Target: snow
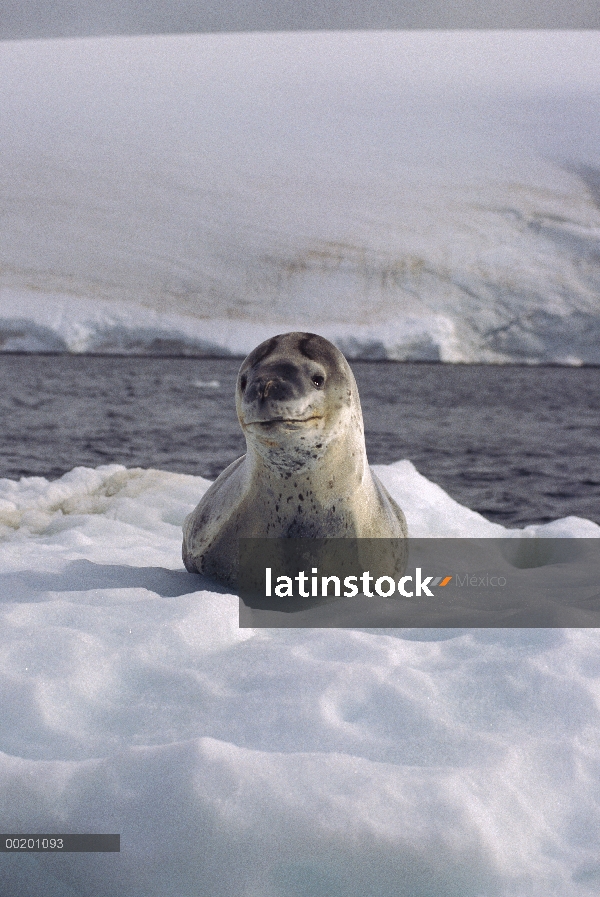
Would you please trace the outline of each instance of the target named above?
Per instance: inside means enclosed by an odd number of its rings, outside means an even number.
[[[0,350],[16,351],[232,353],[243,356],[268,335],[292,329],[314,330],[335,341],[349,357],[440,360],[451,362],[600,363],[599,245],[600,39],[598,32],[508,32],[464,31],[182,35],[9,42],[0,44],[0,153]]]
[[[253,897],[363,897],[369,893],[384,897],[586,897],[598,891],[600,812],[600,673],[597,630],[415,630],[239,629],[237,598],[207,589],[202,578],[185,572],[180,559],[182,521],[210,484],[198,477],[112,465],[93,469],[77,468],[53,483],[39,477],[0,482],[0,815],[4,832],[120,832],[121,854],[0,855],[0,892],[55,897],[184,897],[201,894]],[[405,510],[412,535],[493,536],[510,532],[461,506],[419,474],[407,460],[376,470]],[[518,540],[532,535],[600,537],[599,525],[569,518],[511,534]]]

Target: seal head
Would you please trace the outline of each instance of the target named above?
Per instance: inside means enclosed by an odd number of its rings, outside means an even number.
[[[333,461],[332,453],[340,455],[340,459],[347,467],[355,457],[359,466],[364,454],[364,430],[356,382],[347,361],[335,346],[323,338],[314,334],[290,333],[269,340],[255,349],[243,363],[238,376],[236,398],[238,417],[246,438],[248,450],[260,457],[269,469],[277,470],[285,479],[301,470],[314,470],[326,454]]]

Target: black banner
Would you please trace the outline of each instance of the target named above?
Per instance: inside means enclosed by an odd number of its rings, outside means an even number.
[[[548,539],[516,538],[369,540],[240,539],[240,627],[444,628],[499,627],[600,627],[600,539],[557,538]]]
[[[89,852],[120,852],[120,834],[0,834],[0,852],[21,853],[41,852],[46,853]]]

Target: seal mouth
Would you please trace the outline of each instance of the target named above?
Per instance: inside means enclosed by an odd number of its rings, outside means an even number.
[[[252,426],[267,427],[282,424],[298,426],[315,421],[322,420],[321,416],[314,415],[307,418],[287,418],[281,417],[271,418],[267,420],[260,420],[246,421],[244,426]]]

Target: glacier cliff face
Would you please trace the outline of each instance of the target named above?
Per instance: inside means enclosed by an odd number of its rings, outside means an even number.
[[[351,357],[439,360],[453,362],[600,363],[600,92],[600,40],[596,33],[392,33],[202,35],[4,43],[0,48],[0,73],[7,88],[0,102],[5,127],[0,137],[3,166],[0,182],[0,348],[6,351],[245,354],[263,337],[288,329],[315,330],[334,340]]]

